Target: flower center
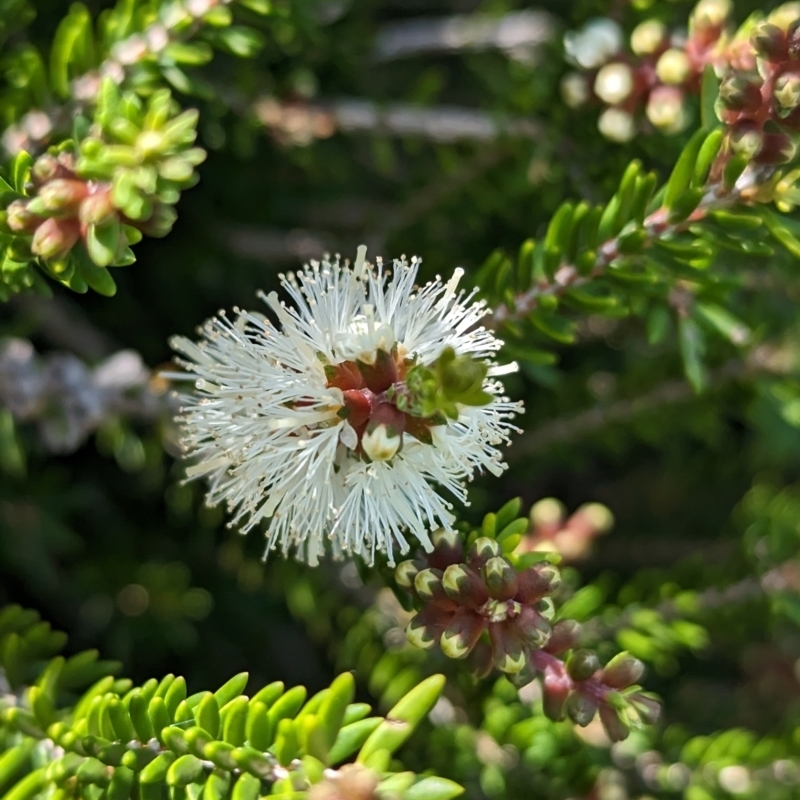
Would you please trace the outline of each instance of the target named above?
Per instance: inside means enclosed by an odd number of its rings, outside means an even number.
[[[345,418],[356,433],[356,444],[350,449],[372,461],[388,461],[401,450],[403,434],[407,433],[423,443],[432,444],[431,427],[445,420],[415,416],[397,406],[409,395],[405,380],[413,361],[398,354],[397,346],[390,351],[377,349],[369,362],[361,359],[325,366],[327,386],[341,389],[344,396],[344,403],[339,413],[340,417]]]

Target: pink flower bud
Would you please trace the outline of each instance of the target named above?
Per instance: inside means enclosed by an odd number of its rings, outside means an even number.
[[[34,234],[31,246],[32,252],[46,259],[55,259],[65,256],[78,241],[80,234],[78,220],[49,218],[40,224]]]
[[[777,26],[768,22],[762,22],[752,32],[750,38],[751,45],[758,55],[765,60],[774,63],[785,61],[788,57],[788,43],[786,33]]]
[[[7,211],[6,225],[13,231],[19,233],[31,233],[39,226],[43,218],[29,211],[25,200],[15,200],[8,206]]]
[[[46,210],[53,212],[63,212],[75,210],[88,194],[87,184],[81,180],[62,178],[55,178],[42,186],[37,196]]]
[[[600,679],[605,685],[615,689],[622,689],[638,682],[644,673],[644,664],[626,652],[622,652],[609,661],[601,673]]]

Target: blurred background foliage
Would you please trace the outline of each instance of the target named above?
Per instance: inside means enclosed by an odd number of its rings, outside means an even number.
[[[135,682],[169,672],[185,675],[190,688],[217,684],[246,669],[258,685],[277,679],[321,689],[342,669],[356,669],[360,697],[385,710],[423,675],[445,670],[453,683],[434,713],[433,728],[406,748],[409,769],[431,768],[466,785],[470,798],[674,796],[677,791],[691,800],[747,794],[769,777],[767,797],[795,797],[800,715],[800,573],[798,563],[800,436],[796,258],[782,251],[770,257],[730,255],[747,280],[733,301],[766,348],[760,360],[722,341],[710,344],[710,388],[697,396],[684,380],[675,333],[654,344],[645,320],[585,317],[576,346],[558,348],[558,364],[528,364],[506,383],[510,396],[525,399],[524,433],[507,454],[511,468],[501,481],[486,477],[475,483],[464,519],[473,524],[516,495],[531,512],[531,540],[569,529],[570,514],[589,502],[611,509],[614,525],[597,523],[568,553],[563,598],[604,657],[627,648],[650,666],[645,684],[665,700],[665,718],[656,733],[638,733],[611,751],[601,731],[546,720],[534,692],[521,695],[503,678],[476,683],[445,658],[409,648],[402,633],[408,618],[389,591],[350,564],[326,564],[315,570],[274,558],[262,563],[263,540],[227,530],[222,511],[203,506],[201,486],[183,485],[168,415],[104,417],[71,452],[51,452],[35,425],[0,415],[0,602],[21,602],[70,634],[70,653],[89,646],[122,661]],[[248,61],[221,53],[191,74],[203,81],[179,101],[200,110],[199,144],[209,152],[197,186],[183,194],[172,234],[136,245],[137,264],[114,273],[119,289],[114,300],[55,287],[53,298],[17,298],[0,310],[0,336],[28,338],[41,354],[69,351],[91,366],[120,349],[136,351],[151,368],[169,361],[168,337],[185,334],[220,308],[256,306],[255,291],[276,289],[279,273],[327,251],[349,255],[364,241],[373,255],[420,254],[426,277],[463,267],[472,275],[497,246],[514,253],[525,238],[540,234],[563,198],[606,200],[633,157],[666,179],[690,133],[669,136],[651,130],[620,146],[597,134],[597,108],[568,109],[558,91],[566,67],[561,35],[600,15],[615,18],[626,32],[653,15],[671,26],[685,25],[692,6],[685,2],[541,2],[541,42],[509,50],[494,46],[389,54],[402,23],[428,24],[451,15],[508,15],[531,7],[509,0],[275,0],[267,17],[243,10],[249,24],[263,33],[264,49]],[[47,51],[66,5],[55,0],[5,0],[0,7],[30,21],[22,31],[0,27],[0,63],[21,43]],[[435,115],[427,133],[407,134],[394,124],[342,124],[359,102],[362,116],[400,104]],[[450,135],[459,110],[478,113],[486,124],[527,123],[497,135]],[[5,91],[2,109],[8,125],[19,118]],[[758,6],[736,0],[737,22]],[[337,120],[308,113],[339,108]],[[154,375],[146,391],[167,391]],[[93,16],[109,4],[87,2]]]

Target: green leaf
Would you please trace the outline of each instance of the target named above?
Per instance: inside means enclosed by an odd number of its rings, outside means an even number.
[[[241,695],[246,687],[249,677],[249,673],[243,672],[233,676],[213,694],[220,709],[233,699]]]
[[[576,333],[574,324],[559,314],[538,309],[536,309],[529,316],[530,321],[534,326],[547,335],[557,341],[567,344],[573,343],[576,339]]]
[[[696,187],[703,187],[706,183],[709,172],[721,148],[724,138],[724,134],[721,128],[716,128],[710,132],[700,148],[695,166],[693,178],[693,185]]]
[[[33,161],[32,156],[25,151],[20,151],[15,157],[11,165],[10,170],[14,187],[19,194],[25,194],[25,184],[29,181],[31,168]]]
[[[50,58],[50,74],[53,91],[63,99],[70,98],[70,79],[86,73],[95,66],[92,26],[92,18],[88,9],[82,3],[73,3],[69,13],[58,26],[53,41]]]
[[[706,132],[701,130],[696,132],[682,151],[667,183],[664,201],[664,206],[670,211],[686,193],[689,190],[700,150],[706,138]]]
[[[715,105],[719,94],[719,81],[711,64],[707,64],[704,69],[702,77],[700,104],[702,128],[706,131],[710,131],[719,124],[715,109]]]
[[[693,309],[694,315],[706,323],[735,345],[740,346],[748,344],[751,339],[751,332],[747,325],[723,307],[713,303],[696,302]]]
[[[463,794],[465,790],[462,786],[454,782],[444,778],[434,776],[424,778],[408,789],[403,796],[404,800],[451,800]]]
[[[330,763],[334,765],[344,760],[361,748],[366,740],[383,721],[382,717],[371,717],[352,723],[341,728],[334,743],[329,752],[328,757]]]
[[[320,707],[318,716],[322,727],[325,748],[329,750],[335,742],[342,724],[348,705],[352,702],[355,692],[355,682],[351,673],[344,673],[336,678],[331,685],[329,691]]]
[[[242,26],[233,26],[216,32],[215,39],[221,48],[234,55],[245,58],[254,57],[264,46],[265,40],[262,34],[254,29]]]
[[[207,692],[196,708],[195,713],[195,719],[199,727],[208,732],[211,736],[215,738],[219,735],[220,723],[219,705],[213,693]]]
[[[684,370],[687,378],[694,389],[699,394],[705,390],[707,383],[707,378],[703,360],[705,353],[705,338],[702,331],[692,317],[679,317],[678,324],[678,330],[681,354],[683,359]]]
[[[411,735],[416,727],[435,705],[444,687],[446,679],[444,675],[434,675],[421,682],[396,704],[388,713],[386,718],[369,737],[361,749],[357,758],[357,763],[366,763],[372,755],[380,751],[395,752]]]
[[[787,221],[766,207],[761,207],[759,211],[770,234],[790,253],[797,258],[800,258],[800,239],[793,235],[788,228]]]

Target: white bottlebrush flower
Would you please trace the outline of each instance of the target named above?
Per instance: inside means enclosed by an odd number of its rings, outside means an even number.
[[[284,305],[275,293],[263,298],[280,323],[276,325],[262,314],[237,311],[235,320],[221,313],[204,324],[200,343],[176,336],[171,344],[184,358],[178,360],[196,382],[196,392],[182,399],[182,445],[193,462],[187,475],[209,480],[208,503],[225,503],[244,533],[265,520],[270,548],[293,550],[315,565],[330,539],[333,554],[356,554],[372,562],[377,551],[386,553],[390,562],[395,545],[404,553],[409,549],[408,532],[430,550],[429,531],[453,525],[452,504],[440,493],[444,489],[464,503],[464,483],[483,468],[498,476],[504,468],[498,448],[514,429],[509,420],[521,407],[502,396],[502,385],[493,378],[515,368],[492,366],[491,359],[502,343],[479,324],[486,313],[485,305],[457,288],[462,269],[445,285],[439,279],[422,287],[414,286],[419,260],[394,260],[393,273],[365,261],[366,248],[360,246],[355,263],[317,262],[282,280],[295,305]],[[432,365],[446,348],[490,365],[482,388],[492,396],[488,405],[458,405],[457,419],[413,417],[395,407],[407,389],[403,379],[413,365]]]

